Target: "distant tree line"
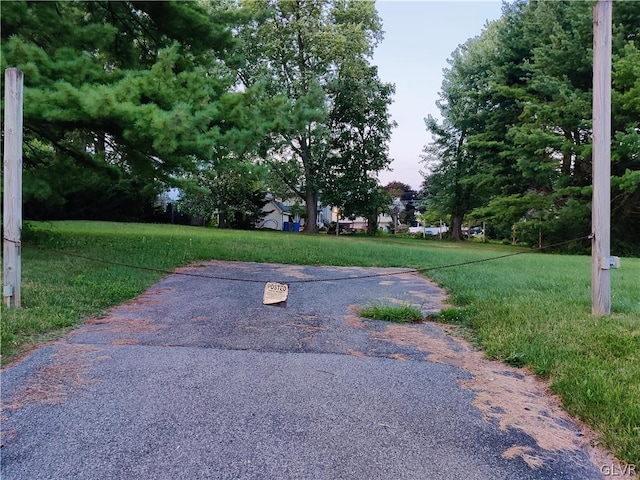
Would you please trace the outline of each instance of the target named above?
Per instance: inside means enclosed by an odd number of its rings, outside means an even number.
[[[371,55],[382,38],[382,25],[371,0],[212,0],[204,2],[97,1],[3,2],[1,20],[1,68],[18,67],[25,73],[24,212],[26,219],[78,218],[155,221],[165,212],[155,201],[158,194],[176,186],[183,193],[178,204],[188,215],[206,217],[216,213],[220,226],[250,226],[268,191],[282,198],[299,199],[304,205],[308,232],[314,232],[317,200],[339,207],[343,216],[368,216],[374,232],[377,215],[388,208],[390,193],[379,185],[375,174],[389,165],[388,144],[394,124],[388,113],[395,87],[380,80]],[[516,1],[505,3],[502,16],[451,54],[438,101],[442,119],[426,118],[426,126],[433,139],[425,148],[426,175],[419,207],[435,218],[450,218],[454,237],[460,238],[463,223],[487,221],[490,237],[511,238],[516,231],[520,242],[549,244],[590,233],[591,151],[592,2]],[[640,11],[633,2],[615,2],[613,46],[612,245],[617,254],[640,253]]]
[[[530,245],[549,244],[590,234],[592,181],[592,2],[516,1],[504,3],[502,18],[488,24],[480,35],[469,40],[453,52],[446,70],[438,104],[443,120],[428,117],[425,121],[433,140],[425,147],[424,160],[427,167],[423,188],[425,208],[451,217],[454,237],[460,238],[464,221],[486,221],[494,238],[512,238],[513,234]],[[620,254],[640,254],[640,9],[636,2],[613,2],[612,195],[612,249]],[[584,241],[581,248],[589,248]]]

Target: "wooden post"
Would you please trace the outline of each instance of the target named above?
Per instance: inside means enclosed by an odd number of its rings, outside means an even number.
[[[610,270],[601,268],[610,256],[610,189],[611,115],[612,28],[612,0],[598,0],[593,11],[593,141],[592,168],[593,183],[592,216],[592,314],[597,315],[607,315],[611,312]]]
[[[4,234],[3,243],[3,302],[10,307],[20,307],[21,259],[22,192],[22,141],[23,119],[23,73],[15,68],[8,68],[5,72],[4,159],[4,192],[3,200],[4,204],[3,219]]]

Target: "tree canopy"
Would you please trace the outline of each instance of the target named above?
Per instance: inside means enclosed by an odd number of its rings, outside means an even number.
[[[381,38],[381,23],[372,1],[340,0],[298,0],[294,1],[248,0],[241,4],[252,20],[241,28],[239,36],[243,45],[243,56],[246,60],[239,74],[245,88],[261,88],[272,116],[262,130],[260,158],[269,165],[276,178],[286,186],[291,195],[304,200],[307,212],[305,232],[316,232],[317,206],[322,192],[322,202],[358,210],[368,195],[373,195],[377,187],[374,174],[388,165],[387,146],[392,126],[387,110],[394,87],[379,81],[376,68],[369,63],[373,49]]]
[[[514,227],[518,229],[520,239],[534,245],[542,239],[548,244],[589,234],[591,191],[592,15],[591,4],[586,2],[517,1],[504,5],[502,18],[486,26],[481,35],[467,41],[452,54],[441,89],[439,105],[442,119],[426,118],[426,126],[433,139],[425,148],[424,160],[429,168],[424,187],[427,207],[451,215],[454,235],[459,238],[463,218],[489,221],[494,236],[509,238]],[[639,85],[640,11],[630,3],[621,2],[614,4],[612,166],[612,240],[614,249],[622,253],[638,252],[640,224],[640,112],[636,101]]]
[[[278,178],[278,188],[307,202],[308,232],[315,228],[316,206],[322,191],[336,206],[365,201],[377,185],[374,174],[388,165],[387,146],[392,126],[387,109],[393,94],[393,86],[380,81],[375,66],[370,64],[372,51],[381,38],[381,23],[372,1],[332,0],[266,0],[189,2],[111,1],[5,2],[2,9],[2,67],[19,67],[25,74],[24,139],[25,215],[66,216],[70,211],[87,212],[74,203],[94,198],[91,216],[100,216],[101,190],[112,196],[125,195],[121,203],[149,202],[155,194],[171,185],[184,185],[190,192],[196,179],[205,190],[213,184],[225,185],[249,164],[268,164],[271,178]],[[142,197],[125,193],[146,192]]]
[[[25,72],[24,117],[25,141],[24,156],[26,201],[63,202],[68,182],[63,178],[70,169],[80,183],[83,175],[103,175],[105,179],[123,176],[151,185],[155,181],[165,181],[172,175],[191,169],[195,158],[213,158],[224,134],[220,105],[235,80],[234,74],[224,60],[233,45],[233,36],[224,16],[211,15],[213,7],[190,2],[17,2],[4,2],[2,9],[2,67],[15,66]]]
[[[2,3],[2,67],[18,67],[25,73],[24,140],[23,148],[25,216],[48,218],[93,218],[144,219],[153,216],[153,198],[175,184],[196,196],[209,191],[208,201],[228,222],[247,223],[238,211],[258,213],[258,196],[268,189],[284,198],[298,198],[306,204],[307,233],[315,231],[318,200],[339,207],[344,215],[375,216],[389,199],[375,175],[389,166],[388,146],[394,123],[388,114],[395,87],[380,80],[371,54],[382,39],[382,25],[372,0],[211,0],[207,2],[96,1]],[[460,238],[464,220],[486,221],[493,237],[510,238],[515,225],[521,241],[552,243],[589,234],[591,191],[592,14],[590,2],[515,1],[504,4],[502,16],[452,53],[439,96],[440,119],[429,117],[424,121],[432,139],[423,152],[427,169],[422,200],[426,209],[451,216],[454,237]],[[612,246],[617,253],[639,253],[640,216],[640,11],[633,2],[616,2],[613,11]]]

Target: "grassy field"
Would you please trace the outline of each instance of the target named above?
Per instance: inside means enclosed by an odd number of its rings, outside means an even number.
[[[554,391],[562,397],[566,409],[601,433],[601,442],[624,461],[640,465],[640,259],[623,259],[621,269],[612,271],[612,315],[601,319],[591,316],[590,257],[529,253],[483,263],[429,271],[428,275],[447,290],[456,309],[448,309],[440,316],[443,321],[459,324],[489,356],[517,366],[526,365],[537,374],[550,380]],[[22,309],[2,309],[2,358],[5,363],[35,342],[52,338],[90,315],[98,315],[110,306],[131,298],[162,277],[160,273],[101,263],[64,254],[76,254],[160,269],[170,269],[197,260],[215,259],[321,265],[383,266],[428,268],[517,252],[510,246],[442,242],[386,237],[372,239],[361,237],[310,236],[278,232],[239,232],[188,227],[94,222],[32,223],[25,236],[23,255]]]

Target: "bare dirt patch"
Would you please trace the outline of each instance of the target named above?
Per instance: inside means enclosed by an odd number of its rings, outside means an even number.
[[[345,323],[349,326],[353,328],[363,329],[365,328],[365,324],[363,320],[359,317],[356,315],[349,315],[344,317]]]
[[[361,306],[353,305],[348,307],[349,312],[350,311],[354,313],[351,315],[347,315],[343,317],[346,324],[352,328],[363,329],[366,327],[365,321],[358,315],[358,310],[359,312]]]
[[[409,360],[408,357],[402,354],[396,353],[397,354],[392,354],[388,355],[388,358],[401,361],[407,361]]]
[[[530,468],[535,469],[542,467],[544,464],[544,459],[539,456],[531,454],[533,450],[531,447],[521,446],[514,445],[503,452],[502,457],[506,459],[514,459],[520,456]]]
[[[562,410],[559,398],[551,393],[548,384],[536,378],[526,369],[510,367],[488,359],[464,340],[452,337],[434,338],[420,330],[419,326],[399,325],[389,325],[381,333],[371,332],[372,338],[403,346],[410,346],[421,352],[428,352],[427,360],[462,368],[471,374],[473,378],[459,382],[462,387],[473,391],[476,395],[473,405],[478,408],[486,419],[496,421],[502,430],[514,429],[519,430],[533,438],[541,449],[547,451],[575,451],[587,448],[595,465],[618,464],[607,452],[593,446],[596,435]],[[532,468],[541,468],[547,460],[539,455],[533,455],[528,447],[515,445],[503,453],[504,458],[520,457]],[[576,432],[575,425],[581,430]]]
[[[314,278],[313,275],[306,274],[302,271],[304,267],[291,265],[280,265],[277,269],[278,273],[291,277],[299,279],[309,279]]]
[[[130,313],[148,311],[149,307],[153,307],[165,303],[165,299],[161,298],[176,289],[171,288],[154,288],[144,292],[128,302],[110,309],[106,317],[115,312],[132,312]]]
[[[87,345],[62,344],[60,348],[52,354],[51,363],[40,367],[34,374],[24,380],[24,385],[2,408],[9,410],[13,410],[37,403],[52,404],[58,404],[62,402],[74,391],[86,387],[96,381],[89,374],[95,362],[103,360],[107,357],[97,355],[102,349]]]
[[[187,272],[204,268],[211,267],[228,270],[237,271],[247,271],[254,272],[257,265],[267,265],[272,267],[279,274],[299,279],[304,279],[313,278],[313,275],[310,275],[303,272],[304,266],[294,265],[272,264],[260,264],[249,262],[240,262],[218,261],[213,261],[205,262],[187,266],[176,269],[176,273]]]
[[[351,350],[347,350],[347,354],[353,356],[357,358],[367,358],[367,355],[361,352],[353,350],[349,349]]]

